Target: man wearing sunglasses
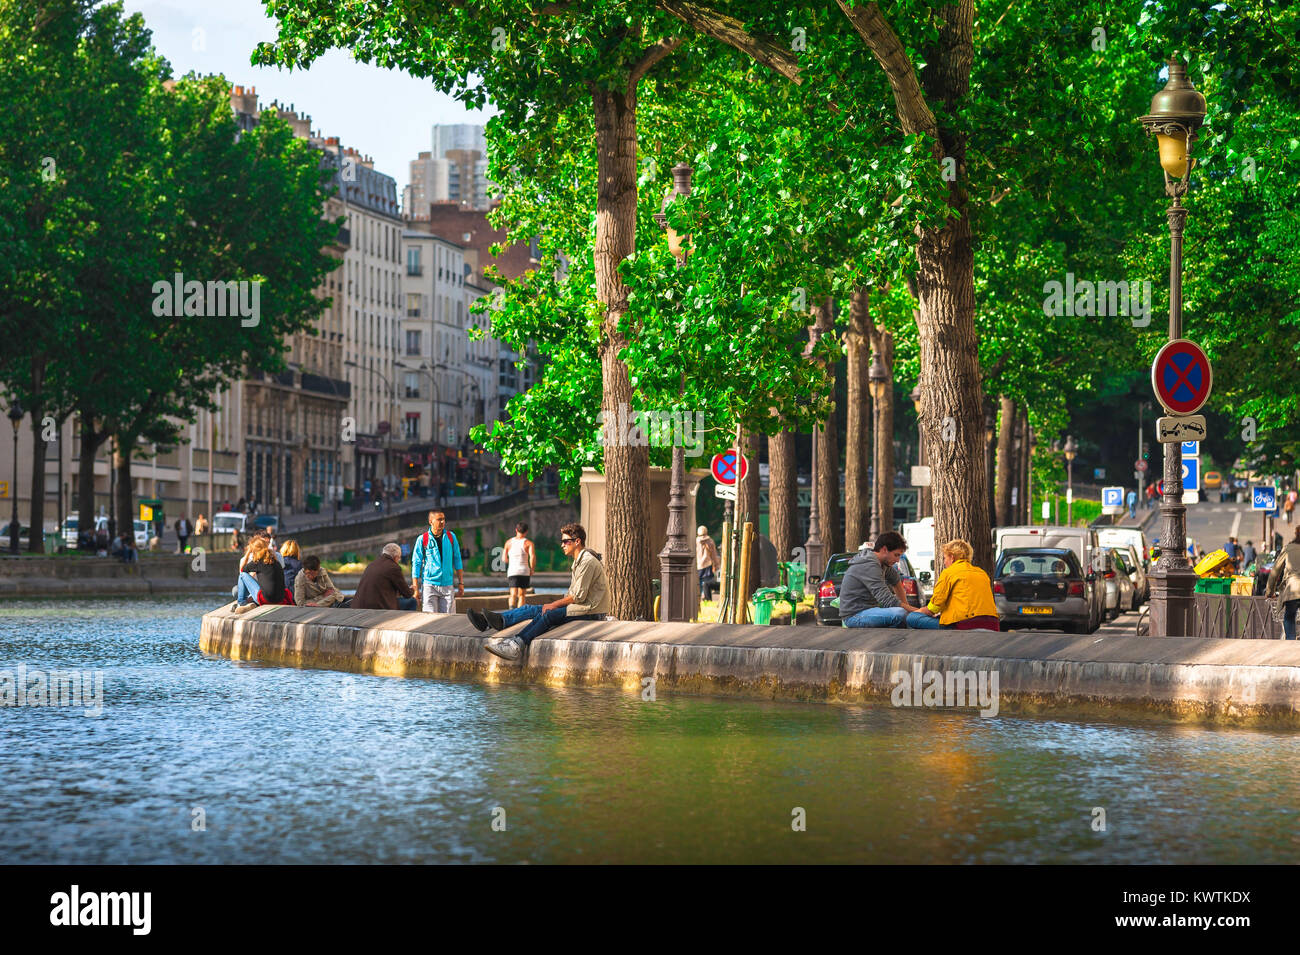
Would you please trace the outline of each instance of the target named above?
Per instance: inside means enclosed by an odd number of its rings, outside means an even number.
[[[601,560],[585,548],[585,529],[580,525],[572,522],[561,529],[561,546],[565,554],[573,560],[571,584],[564,597],[541,606],[534,604],[509,609],[504,612],[467,610],[467,617],[477,630],[484,632],[490,628],[501,631],[526,620],[531,622],[516,636],[490,638],[485,645],[485,649],[508,662],[520,660],[527,646],[537,637],[569,621],[602,619],[611,612],[607,580]]]

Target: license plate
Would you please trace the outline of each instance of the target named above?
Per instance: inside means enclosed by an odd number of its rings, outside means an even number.
[[[1021,607],[1019,611],[1023,614],[1053,614],[1053,608],[1047,607]]]

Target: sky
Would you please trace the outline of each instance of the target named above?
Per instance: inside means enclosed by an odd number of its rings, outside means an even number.
[[[251,53],[257,43],[276,39],[275,22],[267,17],[259,0],[123,0],[126,13],[141,13],[153,35],[154,46],[170,63],[177,78],[189,72],[224,74],[233,85],[254,86],[263,109],[276,100],[310,116],[312,128],[327,136],[340,136],[342,143],[374,158],[376,169],[396,179],[399,197],[409,178],[409,161],[431,146],[431,126],[436,123],[485,123],[491,111],[469,111],[452,97],[436,91],[429,82],[395,70],[387,70],[355,61],[347,51],[332,50],[306,70],[290,71],[249,65]]]

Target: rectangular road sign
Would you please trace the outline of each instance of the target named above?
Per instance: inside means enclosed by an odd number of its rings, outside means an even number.
[[[911,485],[918,488],[931,486],[931,471],[929,466],[921,465],[911,466]]]
[[[1156,432],[1158,443],[1179,443],[1183,445],[1182,454],[1187,457],[1198,455],[1198,440],[1206,436],[1206,422],[1204,416],[1191,415],[1189,416],[1166,416],[1157,418]],[[1197,440],[1186,440],[1192,438]]]
[[[1118,486],[1112,486],[1102,488],[1102,501],[1103,507],[1122,507],[1123,503],[1123,488]]]
[[[1199,458],[1195,457],[1186,457],[1181,460],[1183,491],[1200,491]]]
[[[715,484],[715,495],[717,498],[733,502],[736,501],[736,485],[731,485]]]
[[[1270,486],[1253,486],[1251,498],[1252,504],[1252,510],[1267,511],[1275,511],[1277,506],[1277,488]]]

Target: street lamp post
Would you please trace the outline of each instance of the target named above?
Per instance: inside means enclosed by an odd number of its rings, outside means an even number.
[[[1077,454],[1078,445],[1072,435],[1067,435],[1065,443],[1061,450],[1067,462],[1067,526],[1072,526],[1072,503],[1073,499],[1072,478],[1072,463]]]
[[[678,442],[673,442],[668,507],[668,518],[665,544],[659,554],[660,566],[660,620],[667,622],[687,622],[692,618],[694,609],[691,567],[694,554],[688,541],[685,517],[687,506],[684,455],[684,447]],[[693,168],[684,162],[672,167],[673,190],[665,199],[660,212],[655,215],[656,222],[667,234],[670,250],[677,260],[679,267],[684,264],[689,253],[689,236],[682,236],[669,226],[665,210],[677,196],[690,196],[692,189]]]
[[[892,527],[892,501],[884,502],[880,500],[882,482],[880,449],[881,445],[880,411],[881,403],[890,382],[890,376],[878,352],[874,352],[868,374],[868,386],[873,405],[873,486],[870,528],[870,535],[874,544],[875,539],[885,528],[886,524],[882,519],[882,511],[886,504],[890,507],[890,519],[887,524]]]
[[[1188,191],[1190,175],[1195,163],[1190,154],[1206,114],[1205,97],[1194,89],[1187,75],[1186,65],[1176,55],[1169,60],[1167,86],[1153,97],[1150,113],[1139,120],[1148,134],[1157,137],[1167,196],[1173,201],[1166,214],[1171,234],[1169,341],[1182,339],[1182,253],[1184,229],[1188,211],[1181,201]],[[1164,444],[1164,490],[1160,505],[1163,524],[1161,555],[1152,574],[1150,634],[1185,637],[1192,634],[1195,610],[1194,587],[1197,579],[1186,554],[1186,511],[1182,500],[1181,449],[1178,443]]]
[[[7,413],[13,427],[13,471],[11,487],[12,511],[10,530],[10,552],[16,556],[19,552],[19,516],[17,499],[18,483],[18,430],[25,413],[19,402],[13,401]]]

